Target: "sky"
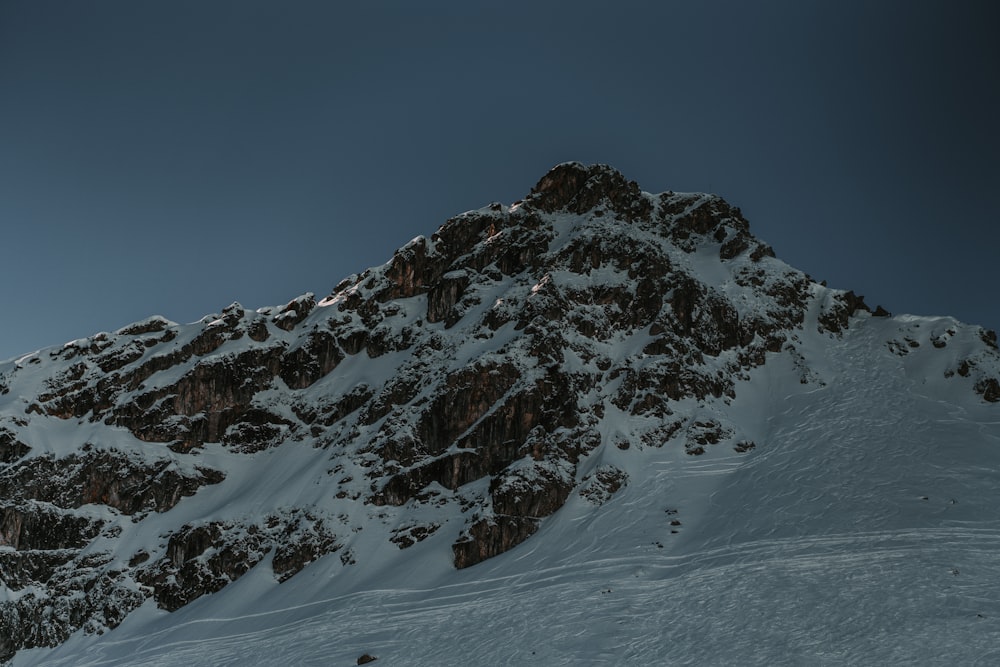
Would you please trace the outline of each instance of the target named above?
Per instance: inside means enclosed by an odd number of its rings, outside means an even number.
[[[395,249],[465,210],[521,199],[551,166],[568,160],[610,164],[648,191],[712,191],[741,208],[755,234],[771,244],[781,259],[836,288],[853,290],[896,314],[944,315],[1000,329],[996,274],[1000,250],[1000,129],[999,6],[994,2],[811,0],[595,2],[288,2],[177,0],[171,2],[0,0],[0,360],[119,327],[154,314],[188,323],[237,301],[249,309],[279,304],[307,291],[324,297],[344,276],[387,261]]]

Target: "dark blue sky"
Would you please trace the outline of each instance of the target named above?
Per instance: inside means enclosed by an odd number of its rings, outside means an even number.
[[[492,202],[518,200],[551,165],[568,160],[610,163],[647,190],[715,191],[742,208],[756,234],[771,243],[781,258],[835,287],[853,289],[896,313],[947,314],[993,328],[1000,328],[995,279],[1000,246],[996,198],[1000,193],[1000,42],[995,35],[1000,16],[996,2],[855,1],[463,2],[334,2],[176,1],[169,2],[5,0],[0,3],[0,220],[3,226],[0,359],[118,327],[155,313],[186,323],[238,300],[247,308],[278,304],[308,290],[324,296],[343,276],[384,261],[413,236],[432,233],[447,217]]]

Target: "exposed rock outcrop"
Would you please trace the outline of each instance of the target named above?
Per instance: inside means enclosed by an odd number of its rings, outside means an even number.
[[[135,572],[136,579],[152,588],[158,605],[162,608],[173,611],[206,594],[215,592],[239,578],[273,552],[272,569],[277,581],[286,581],[315,559],[339,549],[336,537],[320,519],[308,513],[296,510],[286,515],[272,515],[260,523],[242,523],[210,522],[198,525],[186,525],[170,536],[164,556],[159,560],[141,565]]]
[[[61,508],[72,509],[87,504],[102,504],[127,514],[152,511],[163,512],[173,507],[183,497],[192,495],[204,484],[215,484],[225,479],[222,472],[207,468],[197,468],[191,472],[183,472],[168,458],[142,459],[113,450],[97,450],[84,446],[80,453],[60,458],[48,456],[21,460],[0,469],[0,499],[42,501]]]

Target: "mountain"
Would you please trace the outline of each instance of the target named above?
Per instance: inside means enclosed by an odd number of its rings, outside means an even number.
[[[353,664],[367,654],[387,664],[570,664],[992,662],[1000,639],[1000,356],[995,333],[945,317],[893,316],[851,292],[828,288],[777,259],[770,247],[753,236],[740,210],[711,194],[647,193],[609,167],[566,163],[551,169],[522,201],[464,213],[403,247],[386,264],[346,278],[325,298],[303,295],[283,306],[250,311],[234,304],[193,324],[179,325],[158,317],[6,362],[0,370],[0,654],[15,665],[204,664]]]

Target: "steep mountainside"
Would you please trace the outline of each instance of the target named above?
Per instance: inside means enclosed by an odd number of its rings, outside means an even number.
[[[632,502],[654,504],[677,536],[698,516],[721,525],[741,496],[712,495],[715,506],[678,514],[679,494],[661,508],[653,470],[668,461],[673,485],[702,469],[766,471],[781,436],[774,419],[785,395],[826,397],[828,411],[814,415],[825,443],[837,439],[833,418],[844,424],[873,404],[902,415],[916,393],[943,405],[972,406],[954,422],[978,427],[978,445],[1000,438],[994,404],[1000,401],[1000,360],[995,333],[944,318],[892,317],[851,292],[827,288],[775,258],[770,248],[752,235],[740,211],[714,195],[675,193],[649,194],[608,167],[567,163],[550,170],[522,202],[493,205],[452,218],[429,238],[414,238],[385,264],[345,279],[325,299],[306,294],[281,307],[247,311],[238,304],[184,326],[157,317],[0,365],[0,659],[23,649],[94,640],[135,613],[161,619],[212,592],[222,597],[249,571],[274,583],[268,595],[329,582],[387,581],[418,561],[439,575],[474,566],[523,544],[559,539],[559,551],[585,547],[556,518],[587,523],[632,510],[611,502],[632,487]],[[785,480],[782,493],[798,494],[795,480]],[[751,530],[741,523],[728,536]]]

